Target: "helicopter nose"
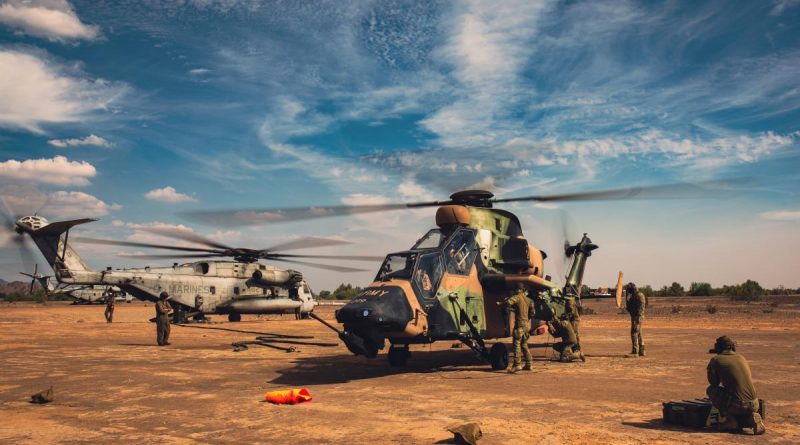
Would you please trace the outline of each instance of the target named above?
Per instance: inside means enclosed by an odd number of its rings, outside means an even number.
[[[386,285],[375,287],[369,287],[365,289],[354,299],[337,311],[336,315],[337,321],[345,325],[345,329],[355,329],[368,326],[378,328],[382,331],[402,331],[413,317],[413,312],[403,289],[398,286]]]

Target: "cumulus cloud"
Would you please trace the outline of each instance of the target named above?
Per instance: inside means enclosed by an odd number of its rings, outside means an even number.
[[[146,199],[169,203],[174,203],[197,202],[196,199],[188,195],[176,191],[176,189],[170,186],[166,186],[166,187],[149,191],[145,195]]]
[[[38,133],[42,132],[40,125],[44,123],[60,123],[84,120],[93,112],[106,109],[126,91],[127,87],[100,79],[94,80],[66,73],[69,69],[34,54],[16,50],[0,49],[0,96],[0,126],[14,128],[19,128]]]
[[[760,214],[761,218],[768,220],[777,221],[800,221],[800,211],[786,210],[781,210],[777,211],[773,211],[765,212]]]
[[[55,157],[20,161],[10,160],[0,163],[0,177],[15,181],[26,181],[36,183],[50,184],[62,186],[85,186],[90,184],[89,178],[96,176],[96,170],[93,165],[85,161],[71,161],[61,155]]]
[[[115,204],[108,204],[94,196],[83,192],[75,191],[58,191],[48,195],[44,211],[49,215],[56,218],[87,218],[104,216],[108,214],[112,211],[119,210],[122,206]]]
[[[72,5],[65,0],[11,0],[0,6],[0,23],[25,34],[54,41],[92,40],[100,37],[100,27],[83,23],[77,15]]]
[[[112,144],[104,138],[91,134],[83,138],[57,139],[48,140],[48,144],[62,148],[78,146],[88,146],[86,145],[105,147],[112,147]]]

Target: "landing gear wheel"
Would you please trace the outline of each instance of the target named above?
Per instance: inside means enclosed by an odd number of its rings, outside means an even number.
[[[402,347],[396,347],[395,345],[391,345],[388,352],[388,359],[390,366],[397,367],[405,366],[407,362],[411,355],[410,351],[408,346]]]
[[[502,343],[495,343],[490,350],[489,356],[490,362],[492,369],[497,370],[502,370],[507,368],[509,355],[506,345]]]
[[[228,321],[231,322],[240,322],[241,320],[241,314],[237,313],[232,313],[228,315]]]

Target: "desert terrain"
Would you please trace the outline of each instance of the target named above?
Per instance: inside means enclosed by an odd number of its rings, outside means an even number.
[[[480,423],[484,434],[481,444],[637,443],[800,443],[800,297],[768,297],[764,302],[734,303],[724,298],[654,298],[648,313],[644,331],[648,357],[630,359],[629,317],[607,300],[584,302],[596,313],[583,316],[581,336],[588,361],[565,364],[556,362],[547,336],[531,337],[536,371],[512,375],[490,369],[465,348],[451,348],[452,342],[412,347],[412,358],[405,369],[389,368],[384,354],[373,360],[352,356],[332,332],[314,320],[294,320],[294,316],[245,316],[241,323],[223,322],[224,316],[212,317],[215,323],[172,328],[171,346],[155,347],[154,307],[146,303],[118,304],[113,324],[104,323],[102,306],[75,306],[64,304],[0,304],[0,442],[23,444],[60,443],[274,443],[355,444],[378,443],[413,444],[450,443],[452,436],[445,427],[472,421]],[[767,401],[766,436],[756,437],[674,427],[661,424],[661,402],[703,396],[706,385],[705,369],[715,337],[731,335],[750,362],[759,396]],[[314,401],[296,406],[278,406],[263,402],[267,390],[307,387]],[[258,335],[268,336],[281,346],[295,346],[294,353],[258,345],[234,353],[231,342],[252,340]],[[56,401],[45,405],[28,404],[29,396],[53,385]],[[320,306],[316,313],[333,320],[333,306]]]

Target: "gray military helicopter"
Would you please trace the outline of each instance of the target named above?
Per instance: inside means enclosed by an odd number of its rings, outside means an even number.
[[[155,301],[162,291],[167,291],[176,310],[176,318],[194,317],[201,320],[206,314],[226,314],[231,322],[241,321],[241,314],[261,314],[294,313],[297,318],[306,318],[316,304],[311,290],[300,272],[289,269],[285,270],[257,261],[262,260],[279,261],[341,272],[353,272],[362,270],[349,267],[308,262],[298,259],[317,258],[337,260],[380,261],[379,257],[361,256],[312,255],[285,254],[279,251],[347,244],[346,241],[310,237],[293,240],[264,249],[234,248],[195,234],[178,233],[151,230],[157,234],[190,242],[200,246],[194,247],[88,238],[80,238],[71,240],[95,244],[152,248],[171,250],[177,253],[162,255],[140,255],[138,259],[195,258],[203,260],[183,264],[175,263],[168,267],[92,270],[73,248],[68,237],[72,227],[97,220],[87,218],[49,223],[43,216],[22,216],[14,222],[13,230],[20,235],[29,235],[53,269],[58,282],[67,285],[113,286],[141,300]],[[229,257],[234,261],[211,260]],[[24,250],[24,241],[15,241]],[[14,221],[10,216],[4,215],[7,220]]]

